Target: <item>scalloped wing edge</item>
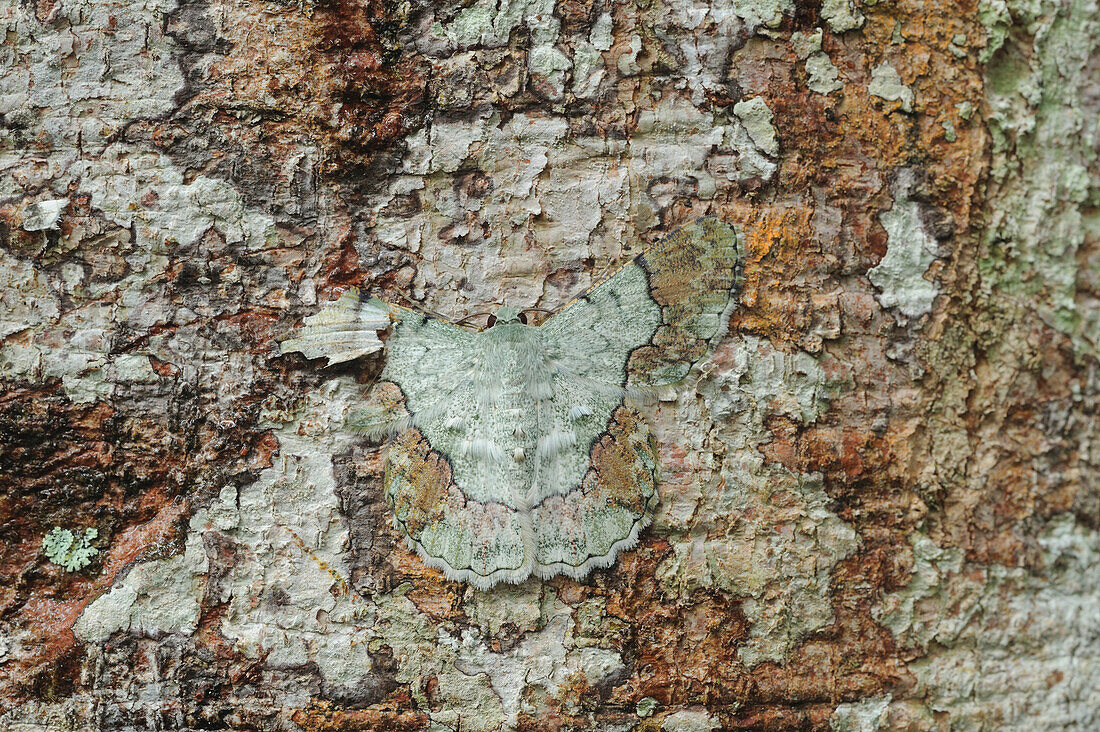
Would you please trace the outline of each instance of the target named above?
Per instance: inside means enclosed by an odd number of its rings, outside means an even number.
[[[430,554],[421,543],[404,531],[395,513],[391,510],[395,530],[402,535],[408,548],[415,553],[429,567],[440,570],[449,581],[465,582],[479,590],[488,590],[500,583],[520,584],[530,578],[534,572],[536,566],[532,558],[528,558],[521,567],[514,569],[498,569],[488,575],[482,575],[470,569],[455,569],[443,558]],[[524,542],[533,542],[534,536],[533,530],[527,522],[524,526]]]
[[[549,579],[562,574],[576,580],[582,579],[594,570],[607,568],[614,564],[621,552],[630,551],[638,544],[640,533],[652,523],[654,511],[659,502],[655,493],[646,510],[633,524],[629,534],[614,542],[605,555],[591,556],[579,565],[574,566],[561,562],[542,564],[530,560],[518,569],[500,569],[489,575],[481,575],[469,569],[455,569],[444,559],[431,554],[416,540],[404,532],[396,516],[391,514],[395,530],[403,536],[406,546],[418,556],[429,567],[440,570],[449,581],[465,582],[479,590],[488,590],[500,583],[520,584],[531,578]],[[525,530],[531,532],[533,541],[533,529],[525,525]]]

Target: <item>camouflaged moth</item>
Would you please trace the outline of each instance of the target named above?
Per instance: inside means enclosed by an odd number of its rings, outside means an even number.
[[[282,353],[296,351],[337,364],[385,348],[386,362],[373,396],[391,416],[385,421],[392,436],[383,484],[398,528],[424,560],[450,577],[479,587],[563,574],[580,579],[593,568],[610,566],[619,551],[633,546],[658,502],[658,455],[655,441],[637,405],[639,395],[682,381],[722,331],[727,309],[736,302],[741,280],[741,243],[736,231],[716,218],[705,218],[672,233],[606,280],[533,326],[514,307],[500,307],[492,326],[476,331],[436,317],[347,292],[281,344]]]

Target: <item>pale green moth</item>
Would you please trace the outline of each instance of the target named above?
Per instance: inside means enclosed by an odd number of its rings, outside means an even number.
[[[682,380],[723,330],[725,318],[740,292],[742,249],[737,231],[715,218],[705,218],[676,231],[604,281],[533,327],[515,307],[500,307],[491,327],[475,331],[436,317],[346,292],[281,344],[282,353],[297,351],[333,364],[385,349],[386,363],[373,397],[389,415],[382,430],[393,435],[383,483],[397,525],[420,557],[450,577],[485,589],[501,581],[520,582],[532,575],[584,577],[591,569],[611,565],[619,551],[633,546],[657,504],[658,455],[648,424],[635,406],[639,396]]]

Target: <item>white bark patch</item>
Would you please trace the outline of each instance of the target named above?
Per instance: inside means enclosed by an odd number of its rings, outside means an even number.
[[[80,190],[91,195],[92,205],[110,222],[134,231],[133,241],[126,239],[126,260],[130,275],[101,284],[85,284],[79,269],[69,277],[42,272],[0,251],[0,284],[11,284],[14,288],[0,290],[0,302],[17,301],[0,320],[0,338],[28,329],[27,339],[0,341],[0,375],[40,382],[54,377],[61,380],[67,396],[77,404],[110,398],[120,383],[151,383],[157,379],[145,354],[111,355],[113,338],[120,322],[135,327],[170,322],[180,325],[213,312],[197,313],[162,299],[163,285],[156,280],[168,266],[169,247],[190,245],[212,227],[221,232],[229,243],[242,243],[252,250],[261,250],[277,238],[273,219],[245,205],[237,191],[225,181],[200,176],[185,184],[183,171],[162,154],[114,144],[93,157],[75,162],[54,183],[63,188],[79,181]],[[81,305],[60,315],[57,292],[71,293]],[[161,355],[165,361],[180,362],[179,354]],[[104,304],[90,303],[91,298],[103,298]]]
[[[50,187],[49,179],[82,157],[97,155],[127,121],[137,118],[155,118],[173,109],[175,95],[184,83],[171,41],[164,34],[167,14],[177,8],[175,0],[126,3],[102,3],[89,0],[67,0],[54,6],[58,16],[45,25],[34,18],[35,6],[9,2],[0,7],[0,31],[6,38],[0,49],[0,111],[10,123],[16,123],[39,148],[50,151],[50,165],[40,166],[38,156],[27,156],[15,145],[0,151],[0,198],[22,195],[22,185]],[[64,185],[52,186],[55,193],[64,194]]]
[[[671,714],[662,721],[661,728],[662,732],[712,732],[720,727],[719,723],[714,719],[706,709],[700,708],[682,710]]]
[[[574,638],[574,623],[569,614],[570,608],[562,606],[539,631],[528,634],[516,647],[506,653],[493,653],[471,633],[464,634],[456,668],[468,675],[486,674],[505,712],[508,724],[514,725],[523,711],[538,718],[539,709],[531,704],[532,699],[556,697],[559,689],[580,674],[591,687],[626,669],[616,652],[595,647],[577,647]]]
[[[88,605],[73,627],[74,634],[84,642],[102,643],[118,630],[153,637],[175,633],[189,635],[197,628],[203,584],[200,575],[206,572],[207,562],[200,534],[190,534],[184,553],[166,559],[139,564],[129,571],[123,580]],[[201,511],[195,518],[201,522],[204,516]]]
[[[62,212],[69,203],[68,199],[54,199],[52,200],[41,201],[28,205],[23,212],[23,222],[22,227],[25,231],[32,232],[58,228],[58,224]]]
[[[6,251],[0,249],[0,340],[58,318],[60,302],[50,286],[49,276],[38,271],[32,265],[13,256]],[[15,374],[31,370],[34,364],[20,364],[12,362],[19,356],[18,350],[0,350],[0,375]]]
[[[316,662],[322,676],[333,684],[350,685],[370,671],[371,664],[367,649],[375,608],[341,587],[334,593],[334,585],[351,574],[346,558],[348,544],[347,529],[338,512],[331,455],[347,447],[352,438],[341,430],[343,419],[358,390],[342,378],[325,384],[319,392],[306,397],[296,415],[275,430],[281,447],[274,466],[262,472],[258,480],[242,489],[236,501],[239,511],[224,534],[239,544],[241,557],[229,576],[229,609],[220,629],[247,657],[265,656],[268,665],[277,668]],[[232,512],[233,506],[221,505],[222,512]],[[336,577],[320,563],[335,570]]]
[[[628,140],[573,134],[565,116],[515,113],[506,123],[486,107],[477,121],[436,119],[430,131],[409,135],[404,173],[370,203],[375,223],[359,246],[364,257],[376,256],[379,247],[418,253],[419,261],[412,289],[427,296],[429,309],[457,317],[501,301],[520,307],[562,305],[624,260],[623,242],[637,243],[640,233],[659,223],[661,212],[684,195],[707,199],[747,178],[772,179],[778,165],[760,145],[774,151],[775,130],[765,104],[757,99],[744,108],[753,131],[735,115],[700,110],[679,94],[670,94],[639,110],[637,126]],[[415,218],[391,215],[385,209],[394,197],[415,191],[423,208]],[[546,272],[572,268],[589,257],[596,261],[560,290],[543,284]],[[461,183],[472,175],[479,179],[480,193],[473,195]],[[602,45],[606,39],[593,30],[592,37]]]
[[[776,130],[773,123],[774,116],[764,100],[759,96],[737,102],[734,106],[734,112],[740,120],[755,145],[765,153],[773,157],[778,156],[779,148]]]
[[[905,318],[917,318],[931,311],[933,303],[939,291],[937,283],[923,277],[935,258],[937,242],[925,229],[918,203],[899,193],[895,199],[893,207],[880,215],[880,222],[888,234],[887,253],[877,266],[868,270],[868,278],[880,290],[879,301],[884,308],[893,308]]]
[[[830,718],[830,729],[834,732],[875,732],[886,728],[886,724],[891,696],[887,695],[883,697],[876,697],[857,702],[838,705]]]

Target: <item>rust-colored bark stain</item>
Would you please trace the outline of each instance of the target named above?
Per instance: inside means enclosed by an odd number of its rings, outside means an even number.
[[[397,39],[406,21],[383,1],[327,0],[317,3],[257,6],[250,3],[214,0],[197,17],[177,12],[174,27],[183,43],[202,43],[206,23],[214,23],[217,39],[213,64],[191,67],[191,96],[176,115],[180,128],[161,127],[158,134],[188,162],[191,156],[174,144],[180,135],[194,134],[196,123],[210,124],[217,134],[224,161],[212,158],[206,165],[229,176],[249,175],[258,165],[279,176],[295,160],[303,137],[318,144],[326,157],[320,169],[331,175],[355,175],[363,172],[425,119],[426,63],[420,56],[399,47]],[[242,169],[237,163],[242,155],[248,161]]]
[[[396,708],[396,704],[390,704],[388,709],[383,707],[358,710],[346,710],[335,708],[328,702],[319,701],[312,704],[309,708],[295,711],[292,717],[293,721],[308,732],[381,732],[386,729],[396,732],[412,732],[428,728],[430,720],[427,714]]]
[[[137,560],[172,551],[181,538],[187,501],[181,501],[182,477],[178,461],[147,446],[153,444],[172,445],[162,427],[150,420],[126,419],[104,403],[74,406],[54,387],[9,389],[0,396],[0,521],[5,539],[0,550],[0,583],[5,589],[0,597],[0,617],[5,626],[22,628],[33,640],[25,657],[3,665],[0,682],[8,699],[31,691],[43,678],[66,687],[76,679],[56,676],[54,666],[72,653],[77,643],[70,629],[86,605],[108,587],[120,571]],[[45,561],[41,548],[42,537],[55,525],[99,528],[98,554],[87,568],[73,574]]]

